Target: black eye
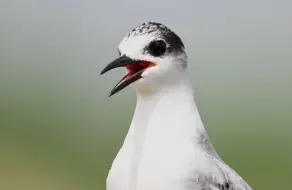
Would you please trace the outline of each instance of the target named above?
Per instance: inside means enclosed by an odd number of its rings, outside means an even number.
[[[117,50],[119,55],[120,57],[121,55],[121,53],[119,49]]]
[[[154,41],[149,44],[149,51],[151,55],[155,56],[159,56],[163,55],[166,51],[166,43],[162,40],[156,40],[158,41]]]

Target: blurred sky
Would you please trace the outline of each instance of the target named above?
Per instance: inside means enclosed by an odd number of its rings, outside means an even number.
[[[118,56],[117,47],[121,39],[133,28],[146,21],[154,21],[163,23],[176,32],[182,39],[186,46],[189,59],[189,69],[195,89],[197,102],[204,122],[215,146],[226,162],[234,168],[256,189],[289,188],[292,153],[291,145],[292,125],[291,109],[292,105],[292,23],[292,1],[285,0],[223,1],[164,1],[141,1],[127,0],[123,1],[29,0],[0,0],[0,139],[0,189],[104,189],[106,175],[113,159],[121,144],[129,126],[135,103],[134,90],[126,89],[112,98],[107,97],[109,91],[125,72],[121,69],[100,77],[99,72],[108,62]]]

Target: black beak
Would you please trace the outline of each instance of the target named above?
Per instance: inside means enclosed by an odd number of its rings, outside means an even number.
[[[119,67],[123,67],[130,64],[134,64],[139,62],[141,61],[134,60],[130,58],[125,55],[124,55],[120,57],[110,63],[102,70],[100,74],[102,75],[103,74],[115,68]]]
[[[132,75],[127,75],[120,80],[117,84],[111,91],[109,95],[110,96],[114,95],[115,94],[129,85],[139,79],[142,78],[141,75],[143,72],[143,70],[141,70]],[[101,75],[115,68],[122,67],[132,64],[136,64],[142,61],[137,60],[134,60],[130,58],[125,55],[123,55],[110,63],[101,71]]]

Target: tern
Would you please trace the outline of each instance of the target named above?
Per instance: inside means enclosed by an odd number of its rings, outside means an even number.
[[[203,124],[195,102],[194,93],[187,72],[188,62],[184,44],[179,36],[163,24],[152,22],[146,22],[135,28],[123,38],[118,47],[119,57],[107,65],[101,72],[101,75],[115,68],[126,67],[127,73],[110,92],[110,97],[130,85],[135,89],[137,98],[136,106],[130,127],[122,146],[113,162],[106,181],[107,190],[251,190],[250,186],[232,169],[221,159],[213,147]]]

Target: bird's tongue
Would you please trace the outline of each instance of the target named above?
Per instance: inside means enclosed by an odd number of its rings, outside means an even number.
[[[150,67],[155,66],[155,64],[151,62],[145,61],[141,61],[141,62],[134,64],[130,64],[125,66],[128,71],[127,75],[122,79],[124,80],[131,77],[132,76],[137,73],[141,71],[143,71]]]

